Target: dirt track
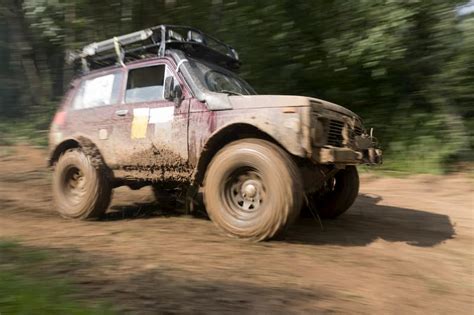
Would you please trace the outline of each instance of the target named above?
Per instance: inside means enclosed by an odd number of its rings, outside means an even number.
[[[471,314],[474,306],[473,182],[468,177],[459,175],[446,177],[418,176],[406,179],[378,178],[362,175],[361,194],[352,209],[338,220],[324,222],[324,232],[312,219],[302,220],[289,231],[283,240],[255,244],[231,239],[221,235],[211,222],[160,210],[160,205],[154,204],[149,188],[134,192],[122,187],[116,191],[111,211],[106,220],[91,222],[68,221],[58,217],[51,206],[50,173],[45,167],[44,151],[24,147],[0,148],[0,239],[16,239],[26,246],[50,249],[59,255],[73,257],[82,263],[65,266],[59,272],[83,289],[85,296],[111,302],[121,311],[148,314],[160,312],[193,312],[304,313],[327,312],[376,313],[405,313],[410,312]]]

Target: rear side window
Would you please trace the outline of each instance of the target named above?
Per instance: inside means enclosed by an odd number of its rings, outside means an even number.
[[[130,103],[145,102],[163,100],[164,98],[163,93],[163,89],[165,69],[165,65],[159,65],[155,66],[130,70],[128,76],[127,87],[125,97],[125,102]]]
[[[122,73],[118,72],[85,80],[81,83],[77,94],[74,99],[73,105],[74,109],[81,109],[90,108],[109,105],[117,103],[119,98]]]

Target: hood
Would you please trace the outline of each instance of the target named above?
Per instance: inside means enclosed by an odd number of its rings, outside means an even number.
[[[309,98],[310,101],[313,106],[322,108],[328,110],[340,113],[341,114],[353,117],[360,119],[360,118],[357,114],[346,108],[340,105],[326,101],[320,99],[314,98]]]
[[[358,115],[342,106],[316,98],[311,98],[302,96],[278,95],[245,95],[241,96],[229,96],[228,99],[233,109],[248,109],[265,108],[286,107],[290,107],[313,106],[347,115],[353,117],[358,117]]]

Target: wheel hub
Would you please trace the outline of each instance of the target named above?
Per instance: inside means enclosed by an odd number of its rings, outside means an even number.
[[[263,201],[265,193],[264,186],[258,174],[254,171],[244,170],[231,177],[229,187],[230,189],[229,200],[232,206],[236,209],[243,210],[246,212],[250,211],[252,212],[258,209]]]
[[[254,198],[257,194],[258,193],[256,185],[251,181],[246,181],[242,186],[242,196],[245,198],[250,198],[250,199]]]

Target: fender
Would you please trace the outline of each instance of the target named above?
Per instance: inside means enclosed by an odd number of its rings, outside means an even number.
[[[274,108],[238,110],[218,112],[216,116],[216,129],[209,138],[208,141],[226,129],[234,125],[248,125],[257,129],[271,137],[277,143],[291,154],[302,158],[311,156],[312,150],[310,135],[310,107],[289,107],[287,108]]]
[[[92,162],[95,167],[99,167],[106,164],[105,163],[102,156],[97,146],[89,139],[81,135],[78,135],[73,137],[69,137],[65,139],[53,148],[51,147],[48,162],[48,166],[53,166],[55,162],[59,159],[60,155],[65,151],[72,148],[76,148],[81,147],[84,153],[90,157]]]
[[[299,157],[304,158],[312,155],[311,146],[309,126],[310,126],[308,110],[302,106],[300,109],[294,108],[286,113],[281,110],[269,109],[265,111],[266,115],[262,113],[262,109],[258,110],[259,114],[251,110],[246,112],[240,111],[223,111],[216,115],[215,120],[217,128],[214,131],[207,139],[203,147],[199,151],[199,155],[197,159],[197,164],[193,173],[192,182],[199,185],[202,181],[208,165],[216,153],[227,144],[236,140],[248,137],[254,137],[268,140],[277,144],[293,155]]]

